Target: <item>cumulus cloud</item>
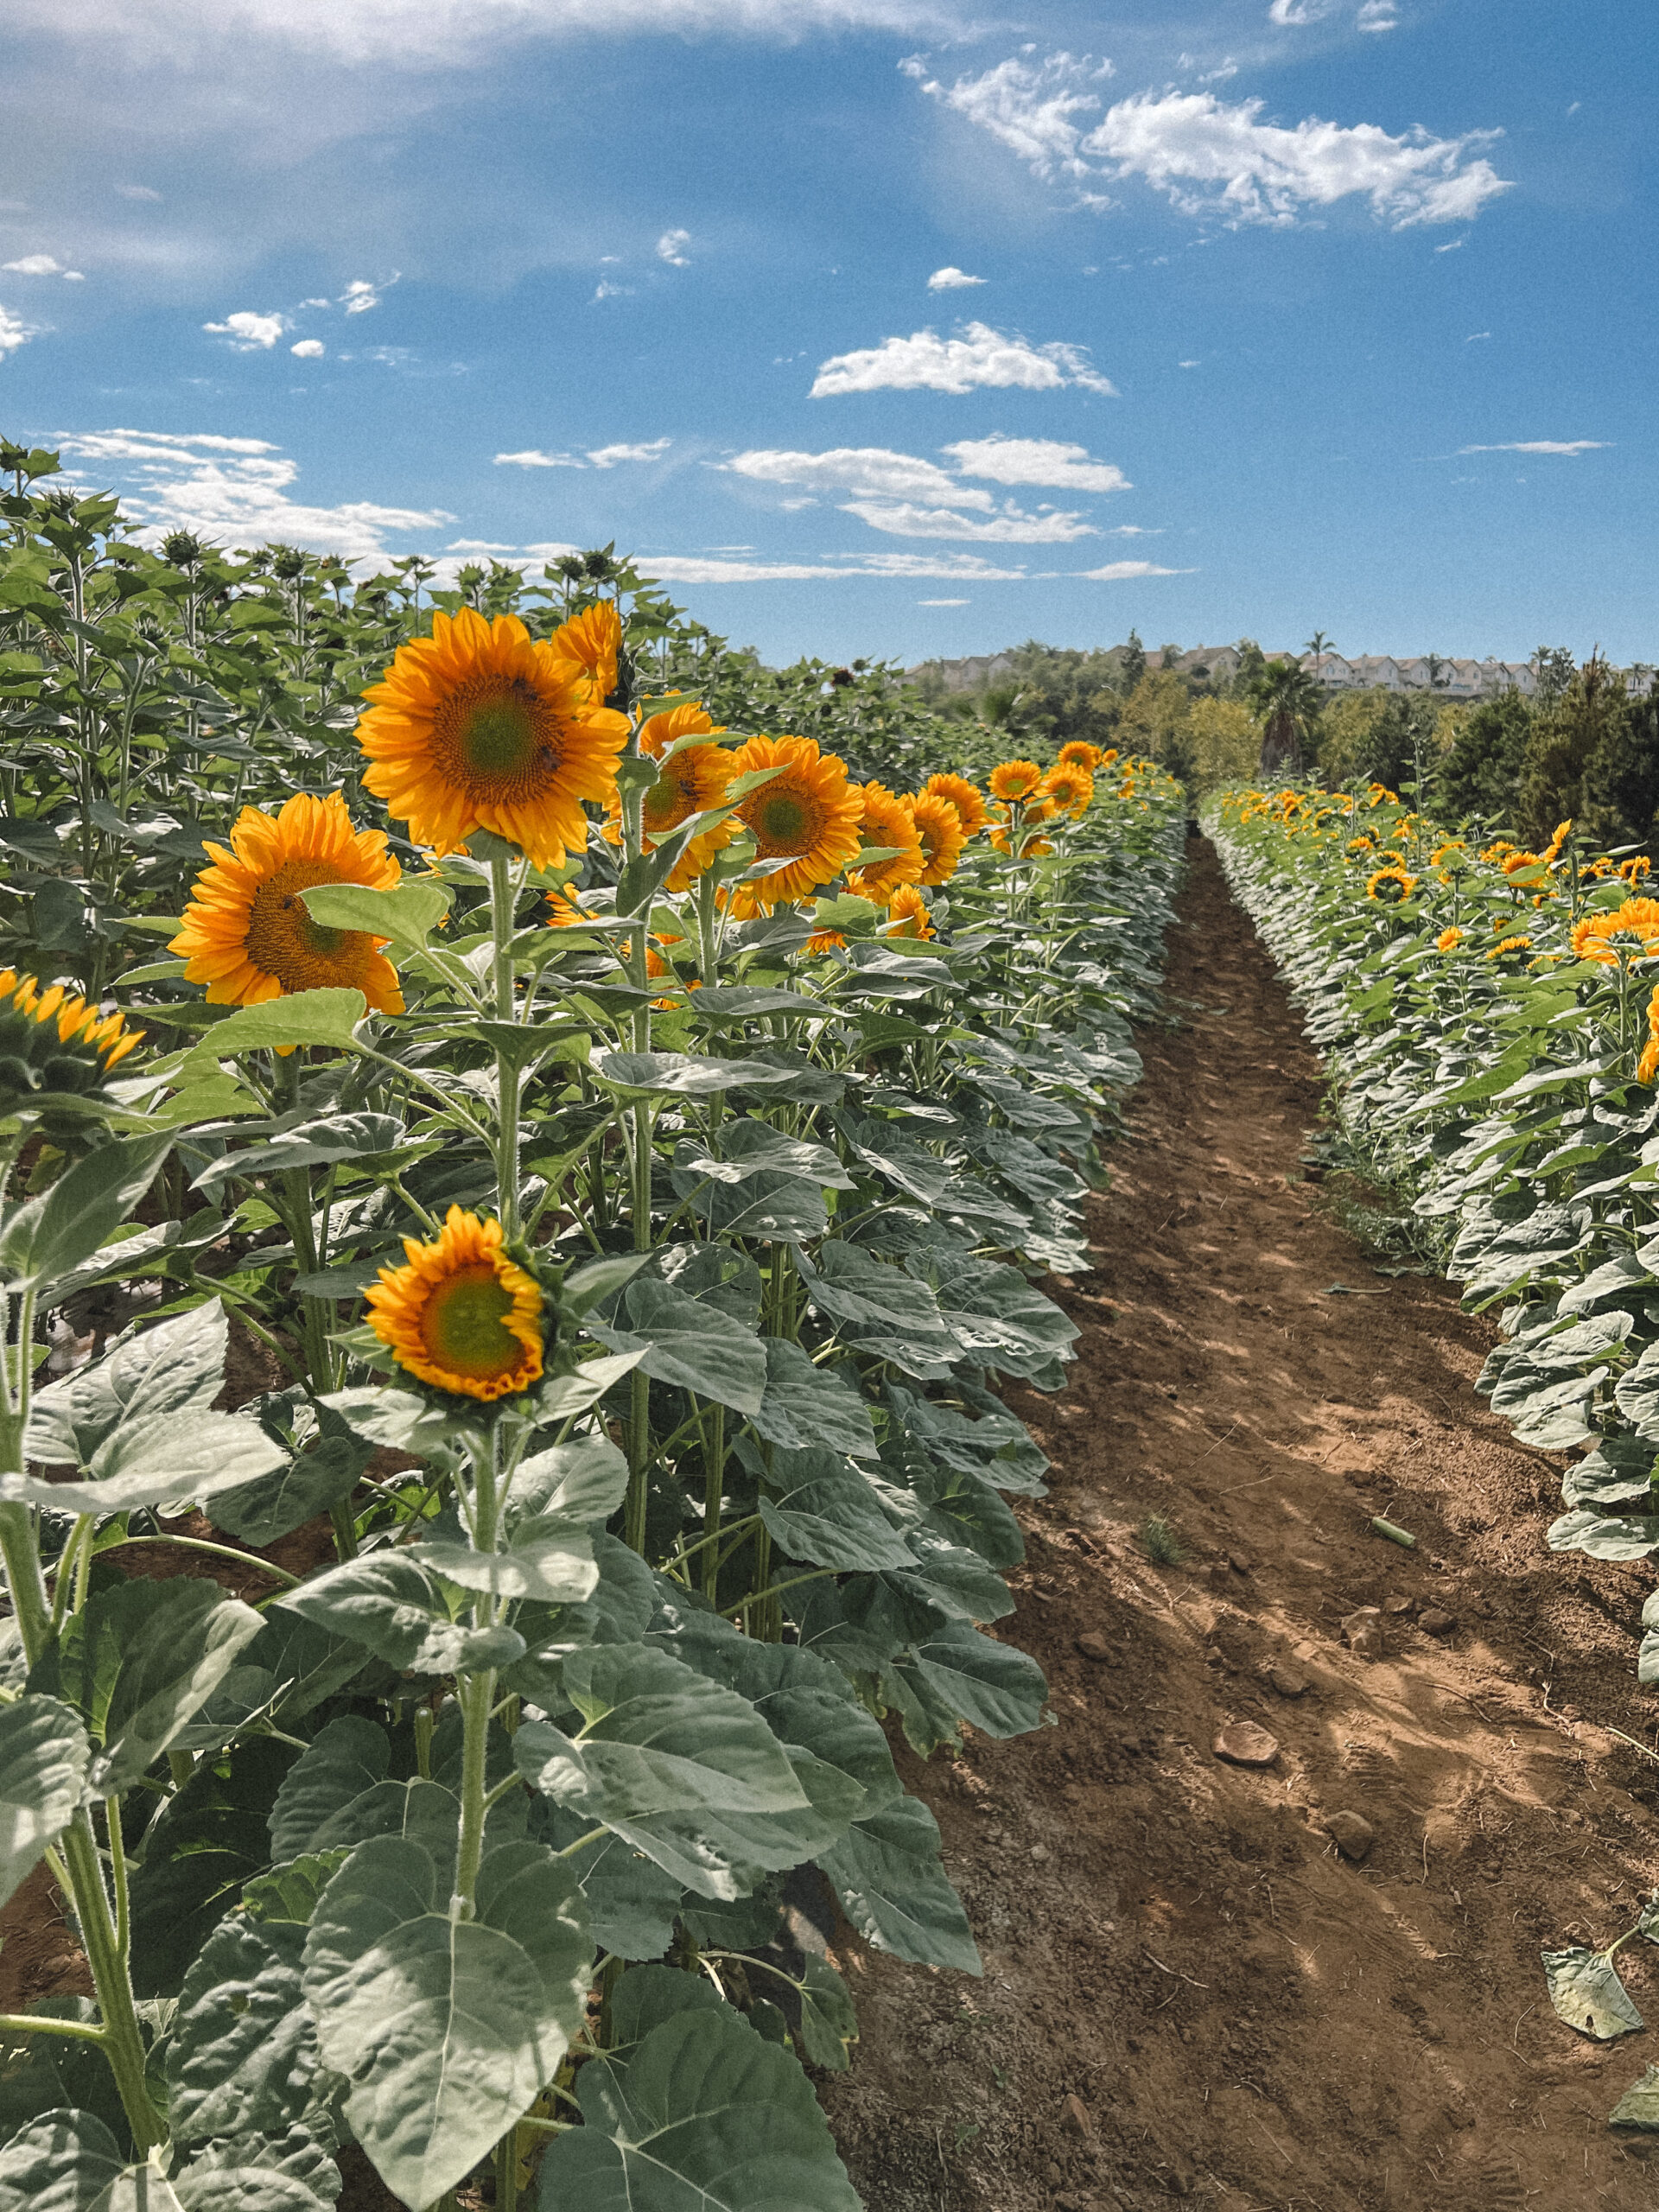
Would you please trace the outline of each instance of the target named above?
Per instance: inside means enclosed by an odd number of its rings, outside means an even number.
[[[1040,177],[1113,182],[1137,177],[1166,195],[1183,213],[1239,224],[1289,225],[1347,198],[1363,197],[1375,217],[1399,229],[1426,224],[1469,221],[1491,199],[1510,188],[1483,152],[1502,133],[1482,130],[1445,139],[1419,128],[1395,136],[1370,123],[1344,125],[1308,117],[1292,127],[1264,121],[1261,99],[1229,105],[1211,92],[1148,92],[1116,102],[1090,128],[1084,121],[1102,103],[1089,88],[1091,65],[1061,53],[1039,63],[1017,58],[948,88],[930,80],[922,88],[1007,145]],[[1274,19],[1290,22],[1313,18],[1288,13]]]
[[[350,280],[338,302],[348,315],[371,311],[380,304],[383,292],[398,281],[398,273],[395,271],[391,277],[377,282],[363,279]]]
[[[957,442],[943,448],[965,476],[986,479],[1002,485],[1040,486],[1083,493],[1108,493],[1133,488],[1117,465],[1093,459],[1085,447],[1041,439],[1017,438],[995,434],[980,440]]]
[[[35,276],[58,276],[71,282],[84,282],[84,272],[63,267],[51,254],[42,252],[29,255],[0,265],[7,272]]]
[[[321,507],[291,496],[300,466],[269,442],[210,434],[179,435],[118,429],[66,435],[56,442],[79,478],[93,476],[121,491],[125,506],[143,524],[140,535],[151,542],[180,526],[226,547],[246,547],[276,540],[337,554],[350,561],[381,561],[411,535],[425,535],[455,518],[441,510],[419,511],[361,500]]]
[[[302,359],[311,359],[321,358],[326,350],[323,341],[315,339],[306,339],[297,342],[289,348],[291,354]]]
[[[1383,33],[1397,28],[1400,18],[1392,0],[1364,0],[1356,19],[1356,27],[1361,33]]]
[[[1459,456],[1483,453],[1506,452],[1527,454],[1575,457],[1586,451],[1606,449],[1608,442],[1585,440],[1562,442],[1545,440],[1468,445],[1458,449]]]
[[[969,274],[951,264],[934,271],[927,280],[927,288],[932,291],[976,287],[985,284],[988,280]],[[919,602],[924,603],[948,603],[944,602]]]
[[[1272,0],[1268,12],[1269,21],[1280,26],[1300,27],[1321,20],[1332,13],[1337,0]]]
[[[3,360],[9,353],[20,348],[40,333],[38,327],[26,323],[0,304],[0,360]]]
[[[1149,576],[1161,576],[1192,572],[1179,570],[1142,561],[1123,561],[1109,563],[1087,571],[1077,572],[1082,579],[1107,582],[1124,581]]]
[[[845,490],[867,498],[930,500],[938,505],[990,510],[995,504],[989,493],[959,482],[934,461],[886,448],[836,448],[819,454],[779,449],[754,449],[741,453],[723,465],[729,471],[753,480],[778,485],[813,486],[826,491]]]
[[[672,440],[664,435],[654,441],[640,443],[619,442],[588,451],[587,462],[595,468],[605,469],[624,463],[645,463],[658,459],[670,447]]]
[[[1065,543],[1096,531],[1077,514],[1048,510],[1029,514],[1010,500],[1001,511],[982,519],[951,508],[927,508],[911,503],[853,499],[842,508],[880,531],[899,536],[1005,543]]]
[[[976,388],[1058,389],[1071,385],[1116,397],[1114,386],[1090,365],[1086,349],[1059,341],[1033,347],[1022,336],[1005,334],[974,321],[957,336],[942,340],[931,327],[906,337],[887,337],[877,346],[832,358],[821,365],[810,391],[815,397],[888,389],[927,389],[958,395]]]
[[[685,250],[690,243],[690,233],[683,229],[677,228],[665,231],[658,240],[656,249],[658,257],[671,266],[685,267],[690,264]]]
[[[286,317],[279,313],[262,314],[252,311],[238,311],[228,315],[223,322],[206,322],[202,327],[207,333],[228,338],[235,350],[245,352],[272,349],[290,326]]]

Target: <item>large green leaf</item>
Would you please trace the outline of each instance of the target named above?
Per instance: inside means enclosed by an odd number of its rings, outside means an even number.
[[[7,1211],[0,1221],[0,1280],[18,1290],[33,1286],[45,1294],[54,1281],[97,1252],[133,1212],[145,1195],[175,1141],[169,1134],[124,1138],[101,1146],[69,1166],[45,1193]]]
[[[295,1441],[296,1447],[283,1464],[255,1482],[215,1496],[213,1517],[216,1524],[256,1548],[273,1543],[327,1509],[349,1497],[372,1456],[373,1448],[327,1407],[317,1408],[318,1434]]]
[[[43,2114],[0,2149],[0,2212],[182,2212],[178,2197],[152,2164],[126,2165],[116,2140],[103,2122],[88,2112],[66,2108]]]
[[[174,2187],[185,2212],[329,2212],[339,2198],[342,2181],[337,2165],[305,2128],[296,2127],[276,2141],[257,2133],[213,2143],[174,2178]]]
[[[757,1510],[776,1542],[788,1557],[842,1571],[874,1571],[915,1567],[917,1555],[885,1514],[866,1476],[842,1455],[829,1451],[803,1450],[774,1452],[767,1487],[758,1495]]]
[[[314,2026],[303,1994],[302,1971],[305,1925],[289,1921],[259,1922],[235,1914],[213,1931],[186,1975],[165,2051],[170,2126],[175,2139],[187,2142],[256,2130],[272,2133],[302,2120],[315,2094],[320,2060]]]
[[[874,1359],[889,1362],[918,1379],[944,1379],[961,1354],[928,1287],[851,1243],[831,1238],[821,1243],[813,1262],[799,1253],[796,1259],[811,1304],[836,1325],[842,1336]]]
[[[328,1569],[283,1597],[279,1610],[294,1612],[336,1635],[351,1637],[399,1672],[434,1675],[485,1670],[511,1663],[525,1653],[524,1639],[505,1626],[479,1629],[455,1616],[434,1574],[401,1551],[369,1554]]]
[[[769,1443],[792,1451],[815,1448],[855,1457],[874,1457],[877,1446],[868,1403],[830,1370],[814,1362],[800,1345],[781,1337],[766,1338],[766,1376],[761,1403],[751,1418],[755,1433]]]
[[[97,1749],[88,1785],[99,1796],[124,1793],[175,1742],[265,1624],[258,1613],[209,1582],[193,1580],[134,1582],[93,1592],[85,1607],[67,1618],[59,1641],[48,1648],[29,1677],[28,1691],[58,1698],[78,1710]]]
[[[0,1501],[16,1501],[63,1513],[106,1515],[143,1509],[175,1512],[257,1481],[283,1464],[288,1455],[254,1421],[220,1413],[192,1413],[188,1421],[169,1414],[124,1421],[94,1452],[89,1480],[58,1483],[25,1475],[0,1476]]]
[[[809,2082],[790,2053],[764,2040],[734,2011],[698,2003],[659,2023],[632,2049],[626,2066],[592,2063],[577,2078],[585,2126],[558,2138],[543,2159],[539,2203],[544,2212],[859,2212],[859,2200],[849,2182]]]
[[[240,1007],[226,1020],[214,1024],[192,1053],[192,1062],[216,1063],[251,1050],[293,1048],[315,1046],[350,1047],[356,1026],[367,1011],[364,993],[352,988],[317,988]]]
[[[530,1516],[561,1516],[580,1526],[607,1519],[623,1500],[627,1484],[626,1459],[603,1433],[596,1431],[535,1454],[524,1460],[516,1472],[506,1510],[512,1523]]]
[[[416,1843],[385,1837],[359,1845],[319,1898],[304,1949],[304,1983],[324,2063],[352,2081],[346,2109],[356,2137],[393,2193],[420,2212],[461,2180],[527,2108],[557,2069],[569,2040],[582,2024],[593,1947],[569,1870],[545,1847],[524,1840],[487,1852],[478,1873],[475,1918],[451,1918],[448,1879]]]
[[[121,1427],[168,1415],[192,1419],[210,1410],[222,1386],[224,1362],[228,1342],[228,1320],[218,1297],[118,1340],[101,1359],[35,1394],[27,1436],[29,1458],[48,1463],[90,1466],[96,1452]]]
[[[714,1306],[648,1275],[631,1283],[625,1299],[626,1329],[588,1323],[591,1332],[617,1354],[635,1353],[645,1374],[749,1415],[759,1411],[767,1383],[766,1345],[755,1331]]]
[[[270,1862],[268,1821],[282,1782],[298,1756],[292,1745],[255,1735],[218,1758],[203,1759],[181,1790],[166,1806],[146,1840],[144,1859],[131,1878],[132,1967],[135,1987],[141,1997],[176,1994],[188,1966],[213,1926],[238,1902],[245,1883]]]
[[[79,1716],[68,1707],[48,1696],[34,1696],[0,1709],[0,1905],[8,1901],[72,1818],[83,1798],[92,1751]]]
[[[518,1767],[533,1785],[585,1821],[607,1826],[701,1895],[731,1898],[753,1888],[762,1872],[798,1863],[843,1830],[864,1793],[848,1776],[804,1751],[785,1751],[751,1702],[651,1646],[609,1646],[578,1650],[565,1660],[563,1686],[586,1724],[576,1739],[543,1722],[524,1722],[514,1739]]]
[[[353,884],[318,885],[299,893],[314,918],[327,928],[373,935],[411,950],[423,950],[429,934],[448,911],[453,893],[441,881],[420,876],[406,878],[386,890]]]
[[[581,1888],[589,1928],[595,1943],[620,1959],[645,1961],[659,1958],[671,1942],[683,1891],[678,1880],[617,1834],[602,1831],[567,1862]],[[531,1834],[561,1853],[593,1832],[585,1820],[538,1796],[533,1802]]]
[[[910,1271],[925,1274],[935,1290],[944,1320],[971,1362],[1033,1381],[1039,1388],[1058,1389],[1065,1382],[1063,1363],[1071,1358],[1078,1328],[1056,1304],[1033,1287],[1018,1269],[1007,1264],[942,1251],[930,1255],[925,1270],[913,1257]]]
[[[818,1865],[834,1886],[848,1919],[867,1942],[900,1958],[976,1974],[982,1971],[979,1955],[960,1899],[943,1872],[938,1828],[929,1809],[917,1799],[903,1796],[887,1799],[858,1818],[845,1837],[818,1856]]]

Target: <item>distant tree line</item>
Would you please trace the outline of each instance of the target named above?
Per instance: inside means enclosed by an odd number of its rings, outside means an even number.
[[[1532,658],[1539,688],[1533,696],[1512,688],[1478,701],[1447,699],[1443,690],[1326,691],[1299,660],[1269,660],[1253,639],[1238,641],[1238,672],[1217,682],[1205,667],[1178,668],[1182,649],[1172,644],[1150,653],[1133,631],[1127,643],[1096,652],[1057,648],[1032,640],[992,658],[997,672],[978,686],[952,690],[945,667],[934,663],[912,672],[912,685],[935,715],[1001,733],[1010,745],[1048,751],[1074,738],[1150,754],[1199,793],[1239,781],[1313,776],[1333,787],[1378,780],[1446,820],[1536,844],[1570,816],[1586,839],[1602,848],[1639,845],[1659,855],[1659,691],[1632,692],[1625,672],[1596,652],[1580,665],[1567,648],[1541,647]],[[1319,633],[1308,651],[1330,645]]]

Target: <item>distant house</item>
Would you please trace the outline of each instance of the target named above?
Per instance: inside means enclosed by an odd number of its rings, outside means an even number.
[[[1466,701],[1497,696],[1511,686],[1529,696],[1536,696],[1537,673],[1529,664],[1465,658],[1431,661],[1430,657],[1344,656],[1328,650],[1319,655],[1300,655],[1300,664],[1329,692],[1378,688],[1392,691],[1433,690],[1449,701]],[[1648,671],[1648,684],[1654,683],[1655,671]]]
[[[1224,645],[1213,648],[1201,645],[1181,653],[1175,664],[1179,671],[1201,681],[1205,680],[1217,686],[1230,683],[1236,678],[1242,664],[1242,657],[1236,646]]]

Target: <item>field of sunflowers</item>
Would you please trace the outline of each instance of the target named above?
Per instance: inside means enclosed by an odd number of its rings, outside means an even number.
[[[907,791],[836,753],[837,683],[825,681],[812,734],[717,723],[695,677],[708,640],[612,556],[425,592],[417,563],[371,581],[283,548],[233,559],[181,537],[148,550],[109,501],[55,488],[50,456],[8,452],[0,570],[0,1547],[11,1605],[0,1647],[0,1892],[39,1914],[56,1890],[86,1956],[93,1996],[47,1999],[0,2019],[0,2206],[310,2212],[379,2181],[404,2205],[839,2212],[856,2205],[805,2070],[845,2069],[857,2021],[822,1930],[965,1974],[979,1961],[929,1812],[899,1782],[889,1732],[920,1751],[1040,1725],[1042,1675],[995,1631],[1022,1540],[1008,1497],[1041,1494],[1046,1459],[995,1393],[1002,1377],[1060,1390],[1076,1332],[1037,1280],[1088,1262],[1080,1207],[1137,1063],[1129,1024],[1152,1009],[1185,826],[1183,794],[1150,764],[1079,745],[972,779],[942,761]],[[1368,906],[1379,974],[1419,975],[1394,949],[1414,910]],[[1585,1019],[1622,1038],[1640,1019],[1618,963]],[[1514,955],[1470,986],[1510,1011]],[[1236,833],[1275,898],[1262,830]]]

